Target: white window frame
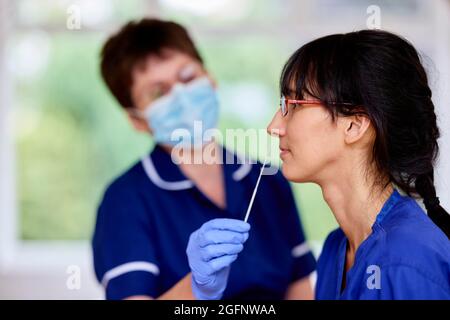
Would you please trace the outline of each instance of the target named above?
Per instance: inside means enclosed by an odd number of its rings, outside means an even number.
[[[96,282],[91,261],[91,249],[88,241],[22,241],[19,235],[16,174],[16,158],[13,111],[14,101],[14,86],[6,59],[8,38],[13,30],[13,0],[0,0],[0,169],[0,284],[0,298],[52,298],[56,299],[61,298],[103,298],[102,290]],[[66,283],[69,276],[67,272],[69,266],[77,266],[80,271],[80,288],[68,288]],[[33,286],[33,282],[39,285],[48,285],[55,289],[51,292],[43,290],[26,290]],[[48,280],[54,283],[49,285]]]

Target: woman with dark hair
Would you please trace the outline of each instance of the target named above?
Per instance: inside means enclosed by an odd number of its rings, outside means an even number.
[[[276,114],[268,130],[278,132],[284,175],[291,181],[317,183],[341,227],[327,237],[319,263],[316,295],[317,299],[429,299],[450,298],[450,216],[439,204],[433,181],[433,164],[438,152],[437,140],[439,132],[426,73],[413,46],[402,38],[388,32],[367,30],[327,36],[306,44],[294,53],[285,66],[281,78],[281,111]],[[412,197],[422,197],[428,217]],[[402,196],[399,191],[405,192],[407,196]]]
[[[364,30],[356,32],[326,36],[306,44],[294,53],[284,67],[281,78],[281,110],[277,112],[268,128],[269,133],[279,137],[283,172],[287,179],[296,182],[312,182],[318,184],[340,227],[328,236],[318,263],[317,299],[450,299],[450,215],[440,206],[433,182],[433,167],[438,151],[437,139],[439,132],[426,73],[413,46],[405,40],[389,32]],[[421,198],[428,214],[419,206],[414,198]]]

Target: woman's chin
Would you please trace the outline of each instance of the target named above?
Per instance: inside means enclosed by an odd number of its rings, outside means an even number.
[[[288,180],[292,182],[300,183],[309,182],[306,176],[300,172],[297,166],[293,167],[293,166],[289,164],[283,163],[281,166],[281,170],[284,177]]]

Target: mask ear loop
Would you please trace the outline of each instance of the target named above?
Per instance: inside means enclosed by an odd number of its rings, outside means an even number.
[[[247,222],[250,214],[251,210],[256,194],[265,166],[267,162],[268,157],[266,155],[257,180],[256,185],[253,192],[248,208],[244,219],[244,222]]]

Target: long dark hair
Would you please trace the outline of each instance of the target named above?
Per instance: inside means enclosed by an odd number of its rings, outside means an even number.
[[[284,66],[280,81],[281,94],[303,100],[305,93],[322,101],[333,117],[364,114],[372,121],[376,134],[372,156],[377,169],[387,178],[387,183],[394,183],[411,197],[422,197],[429,216],[443,231],[450,239],[450,216],[439,203],[433,180],[433,168],[438,152],[438,143],[439,131],[426,73],[416,50],[407,40],[386,31],[372,30],[364,30],[343,34],[336,34],[320,38],[304,45],[293,54]]]

